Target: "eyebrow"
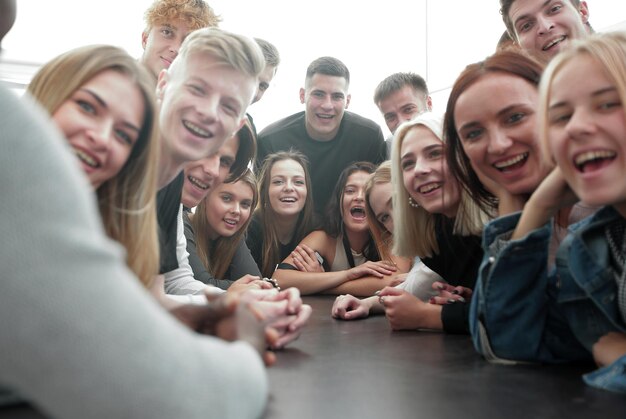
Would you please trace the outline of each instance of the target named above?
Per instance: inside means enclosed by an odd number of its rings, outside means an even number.
[[[527,19],[530,17],[531,17],[531,13],[527,13],[521,16],[516,19],[513,26],[516,27],[519,21]],[[546,0],[541,6],[538,10],[542,10],[548,5],[555,0]]]
[[[609,92],[616,92],[617,88],[614,86],[608,86],[610,87],[603,88],[596,91],[591,94],[592,97],[596,97]],[[557,108],[562,107],[567,105],[566,101],[563,101],[550,105],[548,109],[551,110]]]

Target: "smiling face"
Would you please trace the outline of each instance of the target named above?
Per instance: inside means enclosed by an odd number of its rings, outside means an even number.
[[[185,38],[191,31],[187,24],[181,20],[175,20],[170,23],[165,23],[153,26],[148,32],[142,32],[142,46],[144,50],[141,61],[150,71],[157,78],[161,70],[169,68],[171,64],[178,54],[181,45]]]
[[[191,208],[197,206],[206,195],[212,187],[216,187],[226,179],[235,161],[239,147],[240,141],[238,135],[234,135],[224,143],[217,152],[210,156],[187,164],[184,169],[184,173],[185,177],[184,181],[181,201],[186,207]]]
[[[522,78],[504,73],[490,73],[483,77],[464,91],[459,97],[454,112],[457,132],[464,150],[477,174],[487,177],[505,188],[509,193],[516,195],[532,193],[546,175],[549,168],[542,166],[536,130],[536,116],[535,112],[538,102],[537,87]]]
[[[307,193],[305,174],[303,167],[297,162],[290,159],[276,161],[272,167],[270,173],[270,184],[268,190],[269,203],[276,216],[289,218],[298,216],[303,209],[306,201]]]
[[[56,124],[63,133],[76,154],[94,189],[98,189],[102,184],[118,174],[128,159],[139,134],[143,121],[145,109],[143,98],[138,88],[129,77],[115,71],[109,70],[98,74],[74,92],[52,115]]]
[[[614,205],[622,215],[626,214],[626,184],[623,180],[626,173],[626,118],[621,98],[614,82],[607,74],[599,63],[587,54],[580,54],[574,60],[570,60],[554,77],[548,102],[548,146],[552,155],[570,186],[581,200],[592,205]]]
[[[405,188],[413,200],[428,212],[433,214],[440,213],[450,218],[455,217],[460,201],[460,194],[458,185],[455,179],[449,175],[447,164],[445,159],[444,144],[431,130],[422,125],[418,125],[408,130],[401,144],[400,157],[400,165],[403,176],[403,181]]]
[[[391,183],[387,182],[388,183],[376,183],[371,189],[369,195],[369,204],[376,219],[381,225],[383,225],[388,232],[393,233],[392,200],[393,187]]]
[[[584,38],[587,34],[586,23],[589,15],[586,3],[582,1],[578,10],[569,0],[515,0],[509,11],[509,16],[513,24],[518,42],[522,48],[543,62],[547,62],[560,51],[567,47],[570,40]]]
[[[341,200],[341,207],[343,222],[347,231],[356,232],[362,232],[368,230],[365,208],[365,186],[371,174],[363,171],[357,171],[348,176],[343,192]]]
[[[229,237],[233,235],[243,226],[250,216],[252,210],[253,192],[249,184],[243,181],[238,181],[234,183],[223,183],[217,186],[210,191],[207,197],[206,213],[208,232],[210,238],[214,240],[220,237]]]
[[[392,135],[400,124],[411,119],[415,116],[431,109],[430,98],[423,92],[418,91],[410,85],[404,85],[401,89],[394,92],[379,102],[377,105],[385,120],[387,126]]]
[[[350,101],[350,96],[347,91],[348,89],[348,82],[344,77],[334,76],[317,73],[306,81],[306,89],[300,89],[300,95],[301,103],[305,104],[305,124],[307,132],[311,138],[321,141],[325,141],[332,140],[336,135],[339,129],[345,110],[348,106]]]
[[[168,163],[170,167],[201,159],[211,155],[219,149],[226,139],[230,138],[243,124],[246,110],[252,99],[256,86],[257,78],[250,77],[231,67],[217,62],[210,54],[192,53],[182,62],[176,61],[169,71],[161,73],[157,88],[157,93],[160,103],[160,128],[162,147],[162,159]]]

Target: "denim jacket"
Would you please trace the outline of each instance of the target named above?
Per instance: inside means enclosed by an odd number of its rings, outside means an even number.
[[[547,272],[547,259],[551,230],[551,222],[518,240],[509,239],[520,217],[520,213],[496,219],[487,225],[484,231],[483,244],[485,256],[481,266],[470,309],[470,329],[475,347],[487,360],[499,362],[562,362],[591,359],[591,346],[602,336],[610,331],[626,332],[626,327],[620,318],[616,302],[616,284],[608,267],[608,246],[604,237],[604,226],[620,216],[611,208],[606,208],[570,227],[570,233],[558,249],[555,271]],[[626,392],[626,355],[612,364],[585,376],[585,381],[590,385],[615,391]]]

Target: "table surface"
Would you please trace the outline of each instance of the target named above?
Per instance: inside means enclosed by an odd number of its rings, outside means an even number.
[[[277,363],[269,369],[271,396],[264,418],[357,418],[361,419],[430,418],[603,418],[626,418],[626,396],[590,388],[581,379],[582,374],[593,369],[593,365],[518,365],[510,366],[490,364],[475,352],[469,337],[422,331],[392,331],[383,315],[355,321],[332,320],[330,313],[334,297],[315,296],[303,298],[315,310],[300,339],[278,354]]]
[[[314,296],[303,298],[315,311],[299,339],[277,354],[277,363],[269,369],[270,397],[263,419],[313,419],[356,418],[360,419],[445,418],[568,418],[595,419],[626,418],[626,396],[590,388],[583,383],[580,375],[593,369],[593,365],[569,365],[565,366],[525,365],[506,366],[489,364],[474,351],[469,337],[422,331],[392,332],[384,316],[348,322],[333,319],[329,316],[334,297]],[[25,405],[0,410],[0,418],[25,419],[43,418],[40,414]]]

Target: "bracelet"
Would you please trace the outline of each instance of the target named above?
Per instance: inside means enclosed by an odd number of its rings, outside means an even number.
[[[263,278],[263,281],[270,283],[271,285],[279,291],[280,291],[280,286],[279,288],[278,282],[276,279],[272,278]]]

